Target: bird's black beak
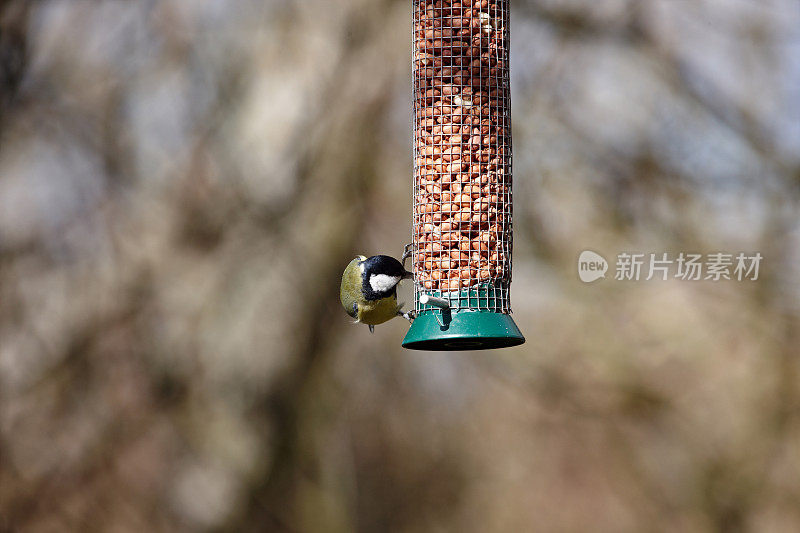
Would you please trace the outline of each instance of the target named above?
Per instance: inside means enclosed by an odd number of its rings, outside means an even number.
[[[404,274],[403,274],[401,279],[412,279],[413,277],[413,273],[408,271],[404,271]]]

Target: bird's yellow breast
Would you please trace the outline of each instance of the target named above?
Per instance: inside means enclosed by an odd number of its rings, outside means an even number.
[[[397,316],[398,307],[396,294],[388,297],[377,300],[359,302],[358,314],[357,318],[359,322],[372,325],[381,324]]]

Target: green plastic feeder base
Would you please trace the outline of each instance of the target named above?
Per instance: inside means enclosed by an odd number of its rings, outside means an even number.
[[[467,309],[449,310],[437,310],[424,310],[415,320],[403,341],[402,346],[409,349],[444,351],[492,349],[522,345],[525,339],[510,315],[492,311],[483,311]]]

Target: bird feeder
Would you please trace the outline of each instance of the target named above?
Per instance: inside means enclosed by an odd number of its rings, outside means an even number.
[[[412,249],[416,317],[402,344],[406,348],[436,350],[460,350],[498,348],[522,344],[525,340],[511,317],[510,295],[512,240],[512,160],[509,71],[509,0],[413,0],[413,112],[414,138],[413,232]]]

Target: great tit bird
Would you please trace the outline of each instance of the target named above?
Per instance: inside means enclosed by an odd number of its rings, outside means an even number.
[[[401,262],[389,256],[383,255],[377,255],[368,258],[360,254],[350,262],[343,273],[340,291],[340,300],[346,312],[358,322],[368,324],[370,331],[374,332],[374,325],[381,324],[397,316],[401,316],[412,321],[412,314],[403,312],[397,302],[396,287],[401,280],[411,278],[413,273],[406,271]]]

